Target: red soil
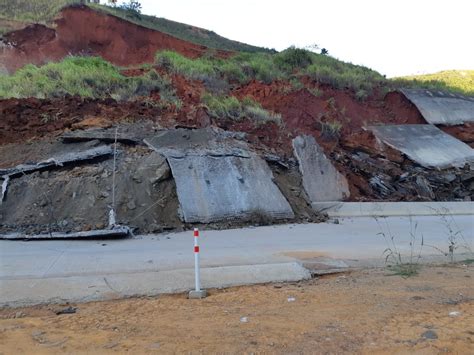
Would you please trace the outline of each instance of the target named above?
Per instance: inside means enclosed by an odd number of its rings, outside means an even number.
[[[349,91],[342,91],[322,86],[317,89],[322,93],[318,97],[314,95],[306,88],[288,93],[286,84],[280,82],[269,84],[258,82],[253,82],[235,92],[238,97],[250,96],[262,103],[265,108],[282,114],[286,127],[295,134],[305,133],[313,134],[322,130],[321,123],[337,121],[342,125],[341,134],[345,135],[359,131],[368,125],[381,124],[404,124],[427,123],[416,108],[399,93],[389,93],[384,100],[371,99],[364,102],[357,101]]]
[[[137,102],[117,102],[111,99],[105,100],[82,99],[82,98],[69,96],[65,98],[45,99],[30,98],[26,99],[12,99],[0,100],[0,144],[19,142],[24,142],[42,137],[60,134],[66,130],[74,127],[79,123],[92,117],[101,117],[113,121],[128,122],[143,119],[154,121],[160,116],[165,117],[160,108],[150,107],[143,103]]]
[[[68,55],[91,55],[100,56],[116,65],[125,66],[153,62],[155,53],[160,50],[170,49],[192,58],[199,57],[206,51],[207,47],[194,44],[161,32],[139,26],[114,16],[93,10],[85,6],[74,6],[63,9],[55,23],[55,30],[42,25],[32,25],[20,30],[8,33],[4,37],[10,45],[0,49],[0,62],[9,72],[13,72],[26,64],[31,63],[38,65],[50,61],[58,61]],[[222,50],[218,55],[227,55]]]
[[[469,145],[473,148],[474,148],[474,125],[469,123],[463,124],[465,125],[452,126],[440,127],[443,131],[453,136]]]

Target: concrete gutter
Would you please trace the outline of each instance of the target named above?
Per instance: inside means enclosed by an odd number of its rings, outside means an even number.
[[[88,275],[41,278],[28,278],[5,280],[1,280],[0,307],[17,307],[46,303],[83,302],[116,299],[135,296],[152,296],[160,294],[185,292],[191,290],[194,284],[194,269],[178,269],[177,270],[151,271],[99,275]],[[276,282],[288,282],[305,280],[311,278],[311,272],[296,261],[283,263],[254,265],[242,265],[219,267],[210,267],[201,269],[201,275],[202,287],[206,289]]]
[[[320,202],[312,204],[313,209],[319,212],[325,212],[331,217],[360,217],[389,216],[431,216],[454,215],[474,215],[474,202],[338,202]]]

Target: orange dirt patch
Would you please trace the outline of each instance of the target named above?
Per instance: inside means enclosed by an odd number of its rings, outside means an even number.
[[[81,129],[100,128],[109,128],[112,126],[112,122],[106,118],[102,117],[98,117],[92,116],[94,117],[89,117],[77,123],[72,124],[71,127],[73,129]]]
[[[406,279],[396,276],[389,276],[382,270],[363,271],[342,275],[336,275],[299,283],[245,287],[211,291],[209,297],[203,300],[189,300],[183,295],[166,296],[72,305],[77,308],[75,314],[56,315],[55,312],[68,306],[55,305],[18,309],[4,309],[0,311],[0,345],[5,354],[31,353],[38,354],[81,353],[96,354],[129,352],[137,354],[158,352],[167,353],[266,353],[277,354],[300,353],[364,353],[368,354],[445,353],[469,354],[474,346],[474,291],[472,266],[453,266],[449,267],[434,267],[422,269],[420,275]]]

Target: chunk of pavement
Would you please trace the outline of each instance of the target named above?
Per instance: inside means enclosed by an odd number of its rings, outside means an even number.
[[[273,181],[273,175],[265,161],[253,153],[247,152],[249,158],[243,158],[239,156],[187,156],[182,158],[168,157],[168,161],[174,178],[176,182],[177,193],[183,217],[186,222],[192,223],[197,222],[206,223],[225,220],[242,220],[255,218],[278,219],[294,218],[294,214],[288,202]]]
[[[68,306],[68,307],[61,309],[55,312],[57,316],[58,315],[71,314],[75,314],[77,310],[77,308],[76,307]]]
[[[422,338],[432,340],[438,339],[438,336],[436,332],[432,330],[426,330],[421,336]]]
[[[474,164],[474,150],[466,144],[432,125],[413,124],[407,125],[396,125],[370,126],[369,128],[379,140],[391,147],[401,152],[417,163],[428,168],[440,168],[462,167],[466,164]]]
[[[130,145],[136,145],[141,143],[143,138],[130,133],[118,132],[116,138],[115,129],[111,128],[109,129],[98,129],[80,130],[67,132],[62,135],[61,138],[64,143],[73,143],[96,140],[107,143],[114,143],[117,137],[117,142]]]
[[[159,132],[156,136],[145,140],[146,144],[156,152],[165,156],[167,160],[176,183],[177,192],[182,217],[185,222],[193,223],[197,222],[206,223],[228,220],[271,219],[281,219],[294,218],[294,214],[288,202],[273,181],[273,175],[266,162],[254,153],[248,150],[248,146],[234,135],[215,128],[193,129],[177,129]]]
[[[427,122],[431,124],[456,125],[474,121],[474,97],[470,97],[462,95],[435,90],[417,89],[401,89],[400,92],[417,107],[420,112]]]
[[[180,128],[178,129],[164,130],[158,133],[153,137],[145,139],[143,142],[153,150],[168,157],[180,158],[186,156],[238,156],[248,158],[249,156],[246,151],[248,148],[245,142],[241,141],[236,138],[238,132],[226,132],[220,129],[211,127],[200,129],[188,129]]]
[[[153,151],[140,161],[141,170],[148,170],[146,176],[149,176],[149,181],[154,184],[160,182],[169,178],[171,174],[170,168],[164,156],[154,151]]]
[[[1,205],[6,196],[8,185],[10,178],[7,174],[6,176],[1,177],[3,180],[2,184],[1,193],[0,203]]]
[[[193,290],[189,292],[188,297],[190,299],[202,299],[207,297],[207,291],[205,290]]]
[[[15,233],[0,235],[0,239],[11,240],[37,240],[60,239],[92,239],[115,238],[123,238],[128,236],[132,233],[129,227],[123,226],[118,226],[111,229],[107,229],[84,231],[68,233],[64,233],[54,232],[46,234],[41,234],[31,235],[20,233]]]
[[[64,166],[64,165],[76,162],[81,162],[95,159],[113,154],[113,150],[111,146],[103,146],[95,147],[90,149],[66,153],[37,163],[29,164],[21,164],[11,168],[4,169],[0,169],[0,176],[9,176],[10,178],[20,176],[40,170],[51,168]]]
[[[293,146],[294,152],[299,164],[299,168],[302,175],[303,186],[309,198],[311,203],[338,201],[344,200],[350,196],[349,188],[346,178],[338,172],[336,168],[326,156],[321,148],[317,143],[314,137],[306,135],[300,136],[293,139]]]

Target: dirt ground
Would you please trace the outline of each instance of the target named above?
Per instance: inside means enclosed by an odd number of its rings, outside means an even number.
[[[152,298],[140,298],[72,305],[77,311],[73,314],[55,315],[57,311],[64,309],[68,305],[54,305],[28,308],[0,310],[0,354],[101,353],[249,353],[346,353],[391,354],[418,353],[422,354],[443,353],[469,354],[474,347],[474,266],[458,265],[439,267],[424,267],[419,275],[405,279],[399,276],[389,276],[386,270],[369,270],[323,277],[300,283],[263,285],[211,291],[209,297],[203,300],[188,300],[185,295],[169,295]]]

